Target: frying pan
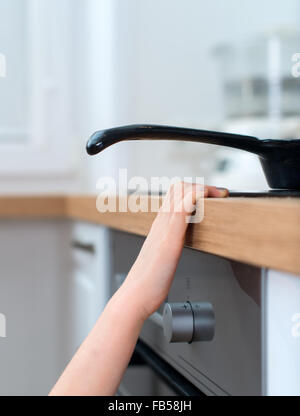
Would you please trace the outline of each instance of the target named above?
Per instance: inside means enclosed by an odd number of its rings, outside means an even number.
[[[260,139],[250,136],[219,132],[168,126],[152,125],[129,125],[95,132],[90,138],[87,143],[87,151],[89,155],[94,155],[102,151],[113,144],[123,141],[130,140],[172,140],[187,141],[212,144],[230,147],[250,152],[258,155],[265,175],[270,188],[277,189],[281,189],[300,190],[300,139],[294,139],[277,140],[273,139]]]

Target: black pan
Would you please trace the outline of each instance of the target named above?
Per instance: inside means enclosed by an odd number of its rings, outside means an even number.
[[[179,140],[203,143],[207,143],[235,148],[253,153],[258,155],[267,180],[270,187],[274,189],[283,189],[300,190],[300,139],[290,139],[280,140],[268,139],[262,140],[254,137],[227,133],[175,127],[154,125],[131,125],[99,131],[92,135],[87,144],[87,152],[91,155],[95,155],[110,146],[116,143],[127,140]]]

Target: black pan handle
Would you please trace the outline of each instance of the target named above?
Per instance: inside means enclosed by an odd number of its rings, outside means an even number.
[[[260,156],[264,156],[265,150],[264,145],[262,141],[254,137],[235,134],[186,128],[154,125],[130,125],[95,132],[88,141],[87,146],[87,150],[88,154],[93,155],[97,154],[113,144],[123,141],[132,140],[178,140],[212,144],[230,147],[239,149],[254,153]]]

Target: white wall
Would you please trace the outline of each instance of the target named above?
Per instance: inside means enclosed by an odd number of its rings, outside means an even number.
[[[97,178],[101,175],[116,175],[119,167],[129,167],[129,175],[204,175],[209,177],[216,164],[216,148],[212,146],[183,143],[142,142],[122,143],[107,150],[101,155],[92,158],[85,155],[85,141],[94,130],[130,123],[161,123],[206,128],[219,128],[224,117],[221,95],[221,82],[212,53],[212,48],[221,42],[246,39],[260,33],[283,27],[293,28],[298,26],[300,4],[295,0],[288,0],[283,3],[269,0],[246,2],[235,0],[219,1],[179,0],[71,0],[73,25],[77,29],[73,32],[72,63],[70,74],[72,81],[71,103],[72,123],[75,138],[71,146],[77,153],[76,163],[66,176],[53,176],[1,177],[0,192],[84,192],[94,191]]]
[[[213,48],[219,43],[247,40],[260,34],[283,28],[297,28],[300,15],[300,5],[296,0],[292,0],[282,3],[269,0],[246,2],[235,0],[206,2],[197,0],[190,0],[183,2],[179,0],[115,0],[107,2],[102,0],[102,11],[99,2],[91,2],[95,7],[92,19],[94,30],[92,37],[99,48],[94,50],[94,63],[92,67],[94,90],[94,101],[98,112],[91,123],[92,130],[133,123],[150,123],[179,125],[203,128],[220,128],[224,119],[224,111],[221,93],[221,82],[217,65],[212,55]],[[92,190],[98,174],[104,171],[111,174],[116,172],[117,167],[129,167],[129,175],[158,176],[192,175],[205,176],[208,180],[218,160],[219,150],[213,146],[188,143],[142,142],[127,142],[114,146],[87,163],[96,167],[90,173],[90,186]],[[258,181],[264,182],[263,173],[258,171]],[[255,160],[251,165],[255,169],[260,169]],[[256,183],[257,177],[254,177],[248,184]],[[248,161],[243,158],[243,164]],[[96,89],[101,84],[102,88]]]
[[[180,125],[203,128],[218,128],[224,117],[221,93],[221,83],[217,65],[212,56],[212,49],[219,43],[248,39],[258,34],[284,27],[297,28],[300,15],[299,4],[296,0],[284,2],[262,1],[242,2],[237,0],[223,1],[209,1],[189,0],[184,2],[177,0],[160,1],[156,0],[131,0],[118,2],[115,46],[116,50],[116,88],[119,95],[117,105],[118,124],[137,122]],[[209,175],[215,161],[212,152],[217,150],[211,146],[183,143],[136,142],[117,145],[125,152],[129,152],[129,173],[149,176],[157,174],[182,175],[188,174]]]

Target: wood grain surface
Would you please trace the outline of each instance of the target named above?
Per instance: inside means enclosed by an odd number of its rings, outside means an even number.
[[[300,275],[300,199],[286,198],[229,198],[225,199],[205,199],[204,220],[198,224],[190,224],[186,240],[186,246],[206,252],[247,263],[286,271]],[[97,209],[95,196],[80,196],[0,196],[0,219],[11,218],[68,218],[101,224],[116,229],[139,235],[146,236],[156,215],[150,212],[118,212],[100,213]],[[142,202],[145,207],[158,200],[142,195]],[[126,207],[126,200],[117,198],[116,202],[117,208],[120,201]]]

